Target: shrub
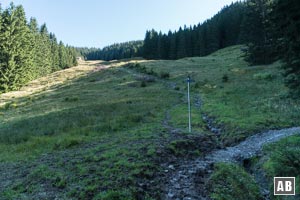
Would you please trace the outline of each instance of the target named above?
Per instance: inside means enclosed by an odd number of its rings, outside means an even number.
[[[197,81],[194,86],[195,89],[197,89],[201,87],[202,83],[198,81]]]
[[[140,76],[136,78],[136,80],[140,81],[149,82],[147,83],[155,82],[155,78],[154,77],[145,75],[146,76]]]
[[[222,78],[222,82],[225,82],[223,83],[228,82],[229,78],[227,74],[224,74]]]
[[[64,101],[69,102],[75,102],[79,100],[79,98],[77,97],[66,97],[64,100]]]
[[[273,74],[265,72],[266,73],[260,73],[254,74],[253,78],[257,80],[265,80],[270,81],[274,79],[275,77]]]
[[[147,74],[150,75],[157,76],[157,73],[152,70],[154,69],[149,69],[151,70],[147,71]]]
[[[167,72],[161,72],[160,75],[161,78],[164,79],[168,79],[170,76],[171,75]]]

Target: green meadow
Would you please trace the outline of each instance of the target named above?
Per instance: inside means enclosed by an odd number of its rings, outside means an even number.
[[[177,149],[176,142],[186,140],[188,137],[211,134],[200,114],[208,115],[222,131],[218,142],[228,145],[234,144],[253,134],[264,130],[290,127],[299,125],[300,113],[300,102],[287,97],[287,89],[284,85],[281,73],[281,62],[276,62],[270,65],[250,66],[244,60],[244,55],[240,50],[242,46],[233,46],[219,51],[205,57],[192,57],[174,61],[164,60],[147,60],[139,59],[104,62],[100,61],[83,63],[76,71],[63,70],[37,81],[32,82],[25,87],[28,94],[23,90],[9,94],[1,94],[0,99],[0,157],[2,172],[7,173],[7,177],[15,177],[14,181],[0,185],[5,188],[0,195],[8,199],[38,199],[43,197],[43,191],[47,191],[49,196],[64,199],[158,199],[161,189],[158,177],[161,171],[160,164],[166,155],[179,156],[184,149]],[[191,85],[193,133],[187,133],[187,85],[185,80],[189,74],[194,81]],[[2,167],[19,166],[17,173],[12,175]],[[103,65],[109,65],[108,69],[94,70]],[[270,170],[272,165],[271,160],[265,167]],[[83,65],[85,70],[80,70]],[[198,156],[203,152],[197,152]],[[202,106],[197,105],[200,101]]]

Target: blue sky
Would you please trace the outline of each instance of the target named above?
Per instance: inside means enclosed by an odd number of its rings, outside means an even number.
[[[161,30],[164,34],[169,30],[177,30],[180,26],[197,24],[211,17],[218,12],[221,8],[235,0],[141,0],[50,0],[12,0],[17,5],[23,5],[28,19],[33,16],[38,20],[39,24],[46,23],[49,31],[54,32],[59,40],[74,46],[101,47],[118,42],[123,42],[127,41],[144,39],[146,30],[152,29]],[[1,0],[2,9],[8,6],[11,0]]]

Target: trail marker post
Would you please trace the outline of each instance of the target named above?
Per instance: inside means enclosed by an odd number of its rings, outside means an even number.
[[[189,120],[188,125],[189,133],[191,133],[191,128],[192,130],[191,123],[191,110],[190,95],[190,84],[192,80],[191,79],[189,75],[187,79],[188,87],[188,91],[187,95],[188,101],[188,122]]]

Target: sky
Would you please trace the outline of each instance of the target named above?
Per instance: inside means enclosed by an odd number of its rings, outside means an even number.
[[[78,47],[95,47],[100,48],[115,43],[144,39],[146,30],[154,29],[166,33],[170,30],[174,31],[185,25],[189,26],[200,23],[210,18],[219,11],[226,5],[228,5],[238,0],[0,0],[2,9],[9,7],[10,2],[14,2],[15,5],[23,5],[28,19],[35,17],[38,21],[39,25],[46,23],[49,31],[55,33],[57,38],[67,44]]]

